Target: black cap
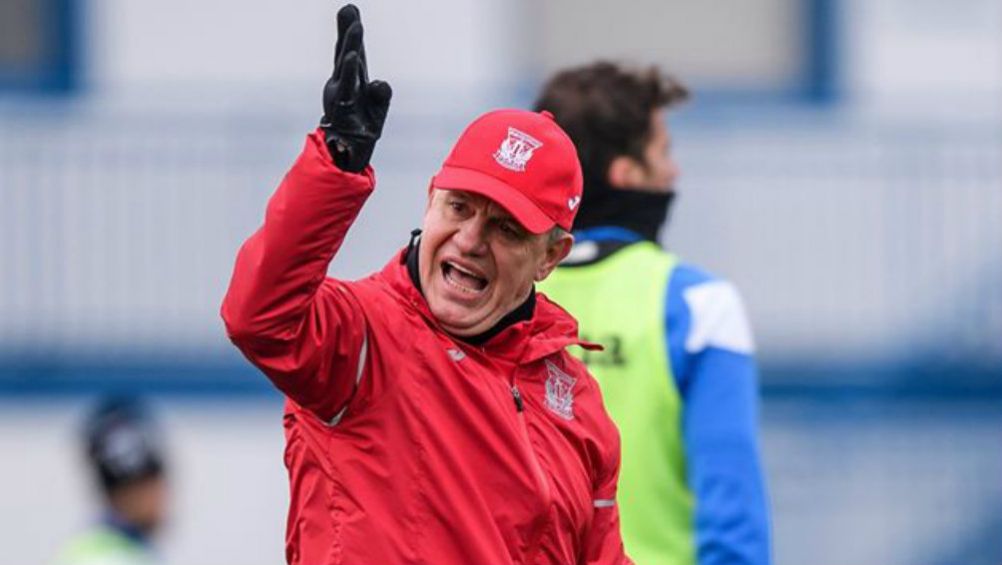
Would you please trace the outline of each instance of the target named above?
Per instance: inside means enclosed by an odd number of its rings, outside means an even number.
[[[139,480],[162,475],[164,468],[162,448],[150,415],[145,406],[135,398],[118,397],[102,400],[87,418],[85,426],[85,439],[88,459],[92,464],[99,480],[106,492]]]

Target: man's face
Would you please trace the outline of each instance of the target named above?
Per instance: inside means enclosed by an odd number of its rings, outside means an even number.
[[[551,243],[548,234],[531,234],[498,204],[482,196],[462,191],[434,189],[430,195],[421,237],[419,261],[421,286],[431,312],[447,332],[459,336],[473,336],[488,330],[527,298],[534,282],[544,279],[568,252],[573,238],[566,234]]]
[[[651,136],[644,150],[644,162],[637,172],[638,177],[632,188],[657,192],[669,192],[673,190],[675,182],[680,173],[671,153],[671,139],[666,123],[665,109],[655,109],[651,115]]]

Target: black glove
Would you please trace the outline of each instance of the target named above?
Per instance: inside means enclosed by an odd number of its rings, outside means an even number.
[[[385,121],[392,92],[389,84],[383,81],[369,82],[363,40],[363,31],[358,8],[350,3],[340,9],[337,15],[338,31],[333,74],[324,87],[323,98],[324,115],[320,124],[325,133],[325,141],[336,165],[343,171],[360,173],[368,165],[376,142],[379,138]]]

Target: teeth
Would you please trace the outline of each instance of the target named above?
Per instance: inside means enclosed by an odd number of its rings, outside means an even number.
[[[447,281],[453,286],[465,292],[476,293],[483,291],[486,288],[487,282],[483,277],[480,277],[449,262],[443,263],[443,273]]]
[[[453,268],[467,275],[478,278],[483,278],[476,274],[454,264],[450,264]]]

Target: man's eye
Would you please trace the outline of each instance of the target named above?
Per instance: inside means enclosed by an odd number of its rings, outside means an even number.
[[[511,224],[511,223],[506,222],[500,224],[500,228],[503,233],[507,236],[513,238],[520,238],[522,234],[522,231]]]
[[[456,212],[461,212],[465,210],[465,203],[457,201],[453,201],[448,204],[452,210]]]

